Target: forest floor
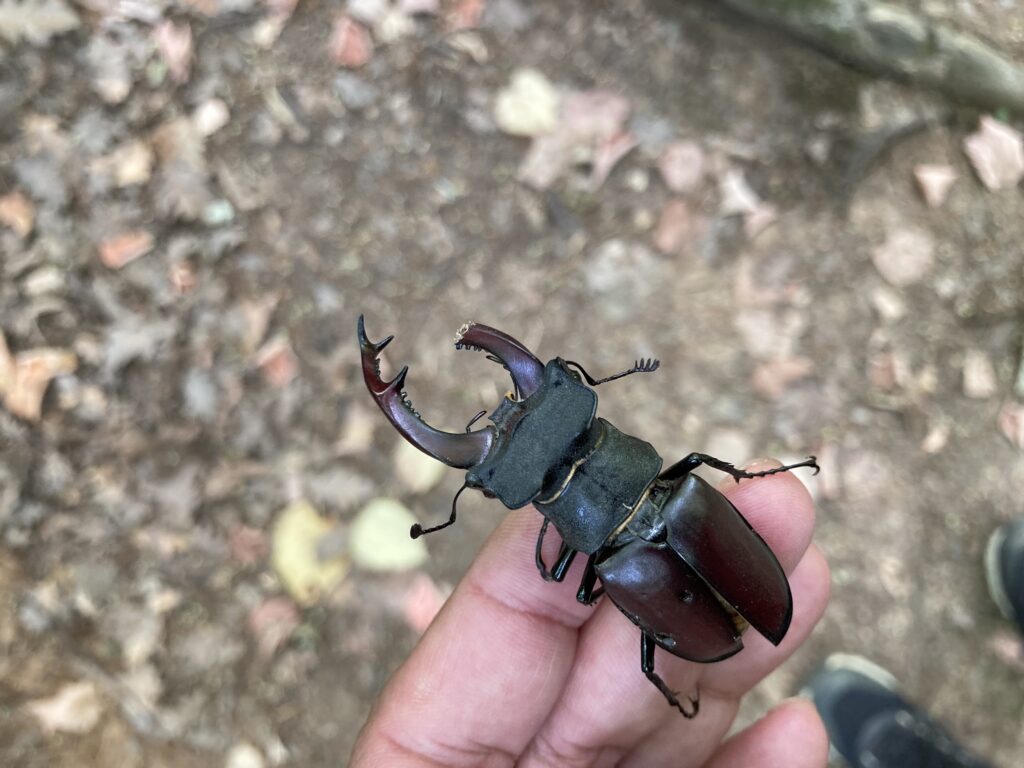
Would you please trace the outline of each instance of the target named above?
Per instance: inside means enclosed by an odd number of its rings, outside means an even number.
[[[697,449],[736,462],[762,455],[821,458],[823,473],[808,480],[820,508],[816,538],[833,567],[833,602],[810,642],[747,700],[744,722],[791,693],[829,652],[859,652],[886,666],[969,746],[1007,768],[1024,755],[1024,648],[987,596],[980,560],[990,530],[1024,511],[1024,199],[1019,183],[989,190],[963,148],[982,117],[841,68],[764,30],[750,29],[695,2],[467,0],[452,3],[319,0],[84,0],[62,21],[59,0],[37,1],[50,15],[0,19],[0,38],[37,37],[0,47],[0,331],[0,356],[0,764],[21,767],[337,766],[344,761],[375,697],[504,512],[498,503],[465,496],[457,526],[419,548],[374,549],[353,525],[371,501],[391,497],[420,521],[441,520],[461,479],[412,459],[365,393],[355,343],[355,317],[364,312],[371,338],[394,332],[388,365],[410,364],[409,395],[430,422],[453,429],[498,400],[508,381],[482,357],[454,353],[449,339],[468,318],[511,332],[544,359],[566,355],[595,372],[616,372],[639,356],[661,358],[659,372],[601,388],[601,416],[654,444],[668,462]],[[1014,1],[908,2],[1024,60],[1024,16]],[[940,205],[927,205],[914,179],[922,163],[955,180]],[[562,98],[562,114],[516,90],[527,67],[537,92]],[[899,141],[885,141],[901,124],[939,114]],[[565,141],[534,145],[525,137],[553,127]],[[294,563],[295,552],[317,551],[317,563]]]

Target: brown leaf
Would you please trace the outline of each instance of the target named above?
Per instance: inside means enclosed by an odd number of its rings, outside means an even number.
[[[285,387],[299,374],[298,363],[288,339],[280,336],[270,340],[257,352],[256,361],[266,381],[273,386],[280,388]]]
[[[953,183],[958,179],[958,174],[951,166],[938,164],[919,164],[914,169],[914,177],[922,196],[929,207],[936,208],[943,204]]]
[[[12,357],[0,332],[0,393],[7,408],[14,415],[32,422],[40,420],[43,399],[50,381],[57,376],[73,372],[77,367],[77,359],[74,354],[66,350],[47,348],[29,350]]]
[[[1005,404],[1001,410],[998,419],[998,426],[1003,435],[1020,450],[1024,451],[1024,404],[1011,401]]]
[[[270,659],[289,638],[300,622],[300,614],[294,602],[286,597],[275,597],[267,600],[254,608],[248,616],[248,628],[256,640],[259,656],[264,659]]]
[[[192,34],[191,27],[186,23],[178,24],[169,20],[165,20],[157,26],[153,32],[153,38],[163,60],[167,66],[173,82],[179,85],[189,80],[192,51]]]
[[[149,253],[154,245],[154,240],[151,234],[145,230],[131,230],[103,240],[98,246],[101,262],[107,267],[113,269],[120,269],[129,263]]]
[[[335,64],[348,68],[360,68],[369,62],[373,54],[373,42],[367,29],[346,14],[341,14],[336,19],[328,47],[330,58]]]
[[[0,198],[0,222],[9,227],[21,238],[25,238],[33,229],[35,217],[35,208],[31,201],[19,191],[15,190]]]
[[[1021,133],[990,116],[983,116],[980,120],[979,130],[964,140],[964,149],[982,183],[990,190],[997,190],[1016,186],[1024,176],[1024,138]]]
[[[156,181],[156,206],[161,213],[172,218],[193,221],[198,219],[204,208],[213,198],[207,184],[208,171],[206,166],[204,140],[189,118],[181,117],[169,121],[160,126],[153,134],[152,143],[160,163],[160,168]]]

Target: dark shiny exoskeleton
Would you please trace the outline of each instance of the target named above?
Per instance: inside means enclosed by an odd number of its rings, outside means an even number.
[[[515,388],[488,417],[492,425],[470,432],[479,414],[462,433],[445,433],[426,424],[410,404],[403,389],[407,367],[386,384],[379,375],[379,354],[392,337],[375,344],[367,340],[361,316],[357,329],[365,381],[376,402],[401,434],[417,447],[446,464],[467,470],[464,488],[474,488],[514,509],[532,503],[544,517],[536,548],[536,564],[545,580],[563,581],[577,552],[589,556],[576,599],[589,606],[603,593],[641,630],[641,669],[680,713],[692,718],[699,708],[696,696],[687,710],[654,671],[655,646],[694,662],[717,662],[742,650],[741,634],[749,624],[777,646],[786,634],[793,612],[788,580],[770,548],[724,496],[691,471],[704,463],[740,479],[769,475],[802,466],[818,468],[813,457],[798,464],[751,474],[705,454],[694,453],[663,471],[661,458],[649,443],[623,433],[596,415],[597,396],[590,387],[631,374],[656,370],[659,361],[639,361],[633,368],[600,380],[593,379],[579,364],[556,357],[545,365],[516,340],[495,329],[470,322],[456,336],[456,347],[485,351],[510,372]],[[540,551],[549,524],[553,524],[563,539],[559,555],[549,571]],[[445,528],[456,520],[455,504],[447,522],[429,529],[413,526],[413,537]]]

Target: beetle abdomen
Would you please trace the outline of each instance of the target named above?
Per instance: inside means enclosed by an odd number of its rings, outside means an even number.
[[[662,459],[649,443],[621,432],[608,422],[599,418],[592,427],[597,433],[592,451],[580,458],[568,475],[555,487],[547,489],[535,502],[537,509],[555,525],[567,545],[577,551],[590,554],[598,550],[618,526],[631,514],[632,510],[661,469]]]

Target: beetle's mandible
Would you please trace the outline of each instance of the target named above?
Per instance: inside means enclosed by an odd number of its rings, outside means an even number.
[[[577,552],[588,556],[577,600],[590,606],[604,593],[641,631],[641,670],[673,706],[689,719],[698,713],[700,696],[695,693],[685,707],[653,669],[656,646],[689,661],[708,663],[726,659],[742,649],[741,636],[748,624],[777,646],[787,633],[793,612],[789,581],[772,551],[728,499],[691,471],[703,463],[739,479],[767,476],[800,467],[819,468],[813,456],[803,462],[759,472],[747,472],[706,454],[693,453],[664,470],[661,457],[649,443],[625,434],[596,415],[597,395],[591,387],[632,374],[656,371],[658,360],[639,360],[630,370],[595,380],[577,362],[556,358],[544,364],[519,341],[496,329],[473,323],[464,324],[455,339],[456,348],[482,351],[509,371],[514,388],[488,417],[491,425],[472,431],[472,425],[487,412],[478,413],[462,433],[448,433],[429,426],[412,407],[404,391],[407,366],[389,383],[380,379],[379,354],[393,337],[374,344],[367,338],[360,315],[358,333],[364,379],[373,398],[397,430],[412,444],[443,463],[468,471],[463,488],[476,488],[513,510],[532,503],[543,516],[536,548],[536,564],[544,580],[563,581]],[[550,523],[562,537],[560,552],[550,571],[541,556],[543,538]],[[440,530],[456,522],[455,502],[449,520],[432,528],[412,527],[413,538]]]

